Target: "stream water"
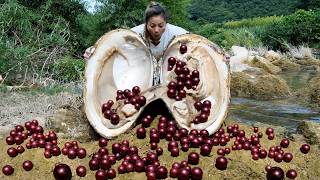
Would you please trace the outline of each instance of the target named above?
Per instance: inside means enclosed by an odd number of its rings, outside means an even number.
[[[241,98],[232,98],[231,103],[231,107],[229,112],[231,117],[236,120],[243,123],[252,124],[259,122],[267,124],[279,126],[286,127],[289,133],[294,133],[298,124],[301,120],[308,120],[318,122],[320,123],[320,113],[312,110],[310,108],[299,105],[298,100],[292,98],[280,100],[266,101],[260,101],[251,99]],[[302,72],[290,73],[282,74],[281,77],[286,80],[290,88],[294,91],[305,86],[306,82],[316,75],[312,72],[305,71],[307,72]]]

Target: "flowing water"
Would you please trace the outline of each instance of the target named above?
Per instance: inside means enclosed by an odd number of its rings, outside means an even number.
[[[294,133],[300,121],[305,120],[315,121],[320,123],[320,113],[316,112],[309,108],[299,105],[298,101],[294,98],[280,100],[266,101],[260,101],[251,99],[241,98],[232,98],[231,103],[230,114],[232,118],[238,120],[236,121],[243,122],[249,124],[254,124],[258,122],[273,125],[285,127],[289,133]],[[314,73],[310,72],[298,72],[296,73],[290,73],[282,74],[281,77],[286,80],[290,88],[295,91],[300,88],[304,87],[307,81],[314,77]]]

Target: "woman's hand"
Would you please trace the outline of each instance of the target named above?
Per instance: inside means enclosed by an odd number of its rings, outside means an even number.
[[[227,63],[231,62],[230,61],[230,55],[228,54],[224,54],[223,62],[224,61]]]
[[[93,46],[90,47],[86,49],[84,54],[83,55],[83,56],[86,61],[89,60],[89,59],[94,52],[95,51],[95,47]]]

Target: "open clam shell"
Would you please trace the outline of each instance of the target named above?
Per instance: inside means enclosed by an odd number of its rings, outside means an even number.
[[[85,72],[85,82],[84,95],[85,109],[88,120],[96,131],[103,136],[108,137],[114,137],[129,129],[134,123],[138,115],[138,112],[122,121],[115,127],[104,117],[101,111],[101,105],[108,100],[116,101],[116,91],[119,90],[130,89],[134,86],[139,86],[143,91],[152,86],[152,77],[153,71],[151,57],[152,59],[151,53],[140,36],[132,31],[120,29],[109,32],[100,38],[95,45],[96,49],[94,53],[87,62]]]
[[[207,129],[211,135],[218,129],[225,118],[230,100],[229,79],[229,67],[223,60],[223,51],[211,42],[200,36],[192,34],[181,35],[175,38],[170,44],[164,54],[164,59],[161,70],[161,85],[152,87],[153,76],[154,72],[153,63],[153,58],[143,39],[137,34],[129,30],[119,29],[107,33],[99,39],[95,45],[96,49],[94,53],[86,64],[84,96],[85,109],[88,120],[93,127],[100,135],[110,138],[117,136],[131,128],[135,123],[138,117],[146,106],[152,101],[159,99],[163,100],[173,115],[179,126],[188,129]],[[196,90],[187,90],[187,97],[181,101],[176,101],[167,97],[167,84],[173,76],[167,69],[168,64],[167,59],[172,56],[185,62],[190,69],[198,69],[200,73],[200,82]],[[117,90],[132,89],[133,86],[139,86],[141,90],[141,95],[146,96],[146,105],[138,110],[128,107],[131,105],[125,105],[120,101],[116,103],[116,98]],[[199,124],[194,124],[191,122],[195,112],[193,106],[194,100],[210,100],[212,104],[209,117],[207,122]],[[109,100],[113,100],[120,114],[120,123],[116,125],[111,124],[109,120],[105,118],[101,110],[101,105]],[[183,54],[179,53],[179,48],[182,43],[187,45],[188,49],[187,53]]]
[[[177,101],[170,99],[165,96],[161,97],[169,107],[173,115],[179,126],[189,130],[192,129],[207,129],[210,134],[214,133],[220,126],[227,114],[228,107],[230,102],[230,76],[229,65],[224,60],[224,52],[216,45],[205,38],[194,34],[186,34],[177,37],[171,42],[165,52],[162,73],[162,82],[167,85],[172,78],[171,74],[173,72],[168,70],[168,57],[175,57],[179,60],[185,62],[190,71],[197,69],[200,73],[200,82],[196,90],[187,90],[187,98],[181,101]],[[209,116],[207,122],[203,123],[195,124],[191,122],[195,111],[193,105],[196,99],[203,102],[205,100],[210,100],[212,104]],[[182,55],[179,51],[181,44],[187,45],[188,51]]]

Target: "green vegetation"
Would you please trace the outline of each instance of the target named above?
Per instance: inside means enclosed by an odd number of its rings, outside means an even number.
[[[266,16],[281,15],[287,15],[293,13],[297,9],[300,4],[300,0],[270,0],[266,1],[256,0],[192,0],[190,8],[190,13],[193,20],[203,20],[207,22],[225,22],[233,20],[240,20],[246,18],[262,17]]]
[[[80,0],[0,0],[0,75],[6,78],[5,83],[9,85],[32,82],[41,84],[42,79],[50,79],[59,82],[81,81],[85,64],[81,56],[86,48],[94,44],[97,39],[105,33],[116,28],[130,28],[143,23],[143,14],[149,0],[98,0],[102,5],[97,8],[94,14],[88,13]],[[179,1],[159,0],[168,10],[170,15],[169,22],[180,26],[192,32],[206,37],[220,46],[227,49],[234,45],[250,47],[265,46],[275,49],[286,50],[286,44],[295,45],[305,44],[311,47],[320,48],[319,11],[320,4],[318,0],[284,0],[278,1],[272,0],[268,1],[228,0],[215,1],[203,0],[183,0]]]

